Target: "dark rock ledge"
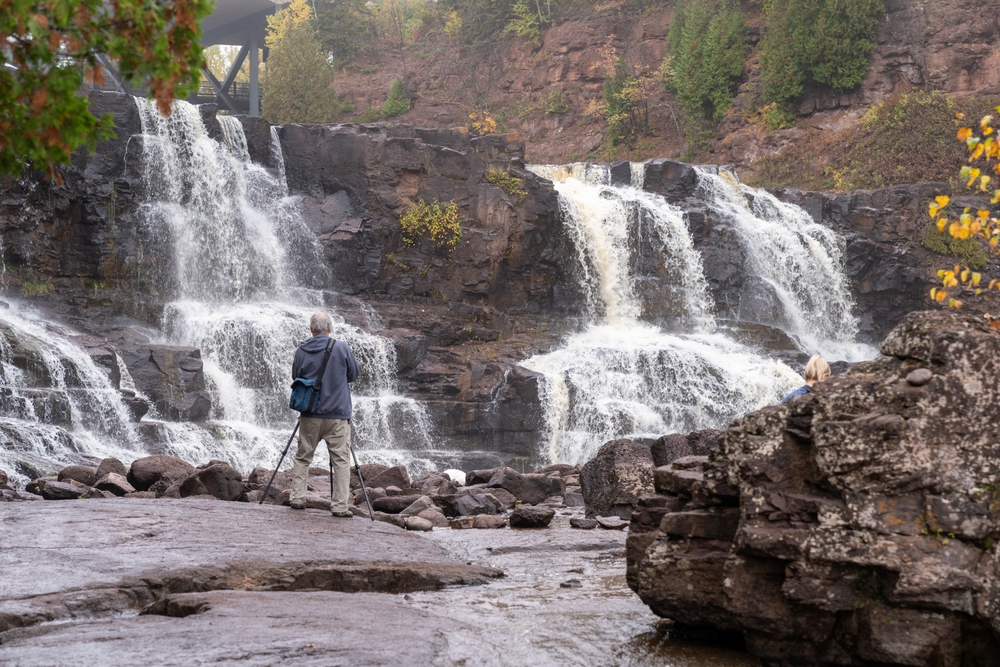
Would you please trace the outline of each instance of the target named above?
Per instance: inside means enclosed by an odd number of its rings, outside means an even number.
[[[749,651],[769,665],[930,665],[972,667],[1000,665],[1000,497],[997,490],[1000,479],[1000,334],[983,318],[949,312],[911,313],[882,343],[883,358],[857,366],[821,385],[811,395],[749,414],[729,427],[721,449],[708,456],[686,456],[654,470],[655,494],[642,497],[633,511],[627,549],[628,583],[656,614],[701,632],[742,634]]]

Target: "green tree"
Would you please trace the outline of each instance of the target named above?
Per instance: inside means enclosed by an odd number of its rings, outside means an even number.
[[[877,46],[873,38],[885,13],[884,0],[765,0],[766,31],[761,40],[760,64],[764,98],[785,105],[801,96],[807,83],[812,82],[829,85],[839,91],[851,90],[861,84],[869,68],[869,58]]]
[[[265,42],[271,50],[267,65],[267,83],[262,104],[262,113],[271,123],[332,123],[344,109],[337,97],[333,87],[335,71],[323,53],[316,35],[311,6],[303,0],[294,0],[289,6],[268,19],[268,29]]]
[[[72,152],[84,144],[93,150],[98,140],[113,137],[113,118],[108,114],[99,119],[89,111],[89,99],[81,93],[84,81],[100,83],[105,79],[97,54],[104,54],[116,62],[126,82],[137,87],[147,87],[162,113],[169,113],[173,99],[198,86],[201,60],[200,21],[211,10],[210,0],[49,0],[0,0],[0,115],[0,173],[17,175],[30,165],[58,179],[57,165],[68,163]]]
[[[746,43],[746,23],[739,6],[734,0],[719,0],[713,3],[702,0],[682,0],[675,13],[668,36],[672,74],[666,82],[668,89],[675,93],[681,106],[689,115],[718,121],[732,104],[734,83],[742,74],[749,49]]]
[[[409,110],[410,106],[410,100],[407,94],[402,77],[397,77],[392,84],[389,95],[381,108],[381,113],[382,117],[387,118],[403,114]]]
[[[371,48],[377,35],[374,13],[366,0],[337,0],[316,3],[318,30],[318,36],[322,49],[329,54],[334,67],[340,67],[348,63]]]

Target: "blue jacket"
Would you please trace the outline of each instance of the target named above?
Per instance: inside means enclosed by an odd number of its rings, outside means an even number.
[[[788,401],[792,398],[798,396],[803,396],[808,394],[812,392],[812,388],[807,385],[803,385],[803,386],[791,392],[783,398],[781,402],[782,404]]]
[[[302,413],[303,417],[330,419],[352,419],[353,414],[349,384],[357,378],[359,371],[357,363],[348,345],[338,339],[333,346],[324,376],[320,393],[312,413]],[[304,341],[295,352],[292,371],[292,378],[317,378],[329,337],[325,334],[319,334]]]

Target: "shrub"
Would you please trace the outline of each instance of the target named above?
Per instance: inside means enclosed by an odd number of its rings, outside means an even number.
[[[828,85],[839,91],[849,90],[859,86],[869,69],[869,58],[876,48],[874,37],[880,22],[885,15],[883,0],[764,0],[766,31],[760,42],[760,63],[764,98],[779,103],[787,103],[799,98],[809,81]]]
[[[927,229],[922,240],[922,245],[933,252],[944,255],[955,256],[963,265],[975,270],[979,270],[985,267],[989,261],[980,241],[975,237],[963,239],[954,238],[946,231],[939,231],[935,225],[930,225]]]
[[[734,83],[742,74],[749,49],[745,41],[746,22],[736,0],[682,0],[677,9],[668,36],[670,51],[669,69],[661,67],[661,76],[666,75],[665,86],[674,93],[687,115],[718,121],[733,102]]]
[[[563,114],[568,111],[568,107],[563,98],[562,91],[553,91],[545,98],[545,114]]]
[[[350,123],[360,123],[362,124],[375,122],[381,119],[381,114],[378,109],[371,107],[366,107],[364,111],[358,116],[350,119]]]
[[[402,77],[397,77],[392,84],[389,95],[381,108],[381,115],[386,118],[397,116],[407,112],[410,108],[410,101],[406,91]]]
[[[422,198],[408,206],[400,217],[404,243],[409,246],[417,245],[424,237],[434,242],[437,248],[452,252],[462,236],[457,204],[453,201],[443,204],[436,199],[429,205]]]
[[[498,169],[488,169],[486,173],[486,181],[501,188],[510,195],[520,198],[528,194],[526,190],[522,189],[522,184],[521,179],[509,175],[506,171]]]

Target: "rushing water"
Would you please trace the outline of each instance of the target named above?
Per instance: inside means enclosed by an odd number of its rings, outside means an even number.
[[[277,134],[271,133],[277,159],[275,173],[250,161],[242,125],[237,118],[219,116],[224,142],[210,140],[197,108],[178,101],[171,116],[162,117],[148,101],[139,99],[144,151],[144,177],[148,201],[143,208],[146,221],[172,252],[174,287],[181,298],[165,306],[162,325],[166,342],[199,347],[205,362],[206,381],[212,393],[214,433],[195,426],[169,427],[174,448],[206,453],[219,447],[204,439],[223,440],[225,458],[243,463],[248,449],[255,453],[242,467],[275,463],[295,414],[287,409],[290,362],[297,344],[308,336],[307,325],[310,314],[324,308],[324,296],[318,288],[330,278],[320,247],[301,218],[296,198],[288,197]],[[350,325],[332,311],[335,337],[348,343],[358,360],[362,373],[355,387],[355,441],[367,460],[412,463],[417,469],[431,466],[430,462],[410,459],[406,452],[434,450],[429,421],[420,403],[395,393],[395,349],[390,341]]]
[[[532,166],[530,170],[554,182],[575,252],[581,285],[588,300],[589,322],[583,330],[568,337],[559,350],[529,358],[523,365],[544,375],[543,397],[548,435],[547,454],[552,461],[586,462],[603,442],[616,437],[655,437],[667,433],[723,426],[734,418],[775,401],[802,380],[790,367],[717,331],[703,266],[684,219],[684,212],[663,198],[631,185],[610,185],[610,170],[599,165],[573,165],[566,167]],[[861,360],[875,352],[855,342],[857,324],[843,271],[839,240],[833,232],[812,222],[803,210],[780,202],[768,193],[743,186],[729,174],[700,170],[699,189],[705,200],[736,228],[743,242],[751,275],[775,291],[783,317],[777,324],[807,353],[821,352],[831,359]],[[682,308],[667,331],[650,323],[644,312],[659,304],[644,304],[637,293],[636,256],[650,246],[663,256],[665,279],[676,286]],[[647,220],[658,238],[642,239],[637,232]],[[641,186],[642,164],[634,164],[632,182]]]

